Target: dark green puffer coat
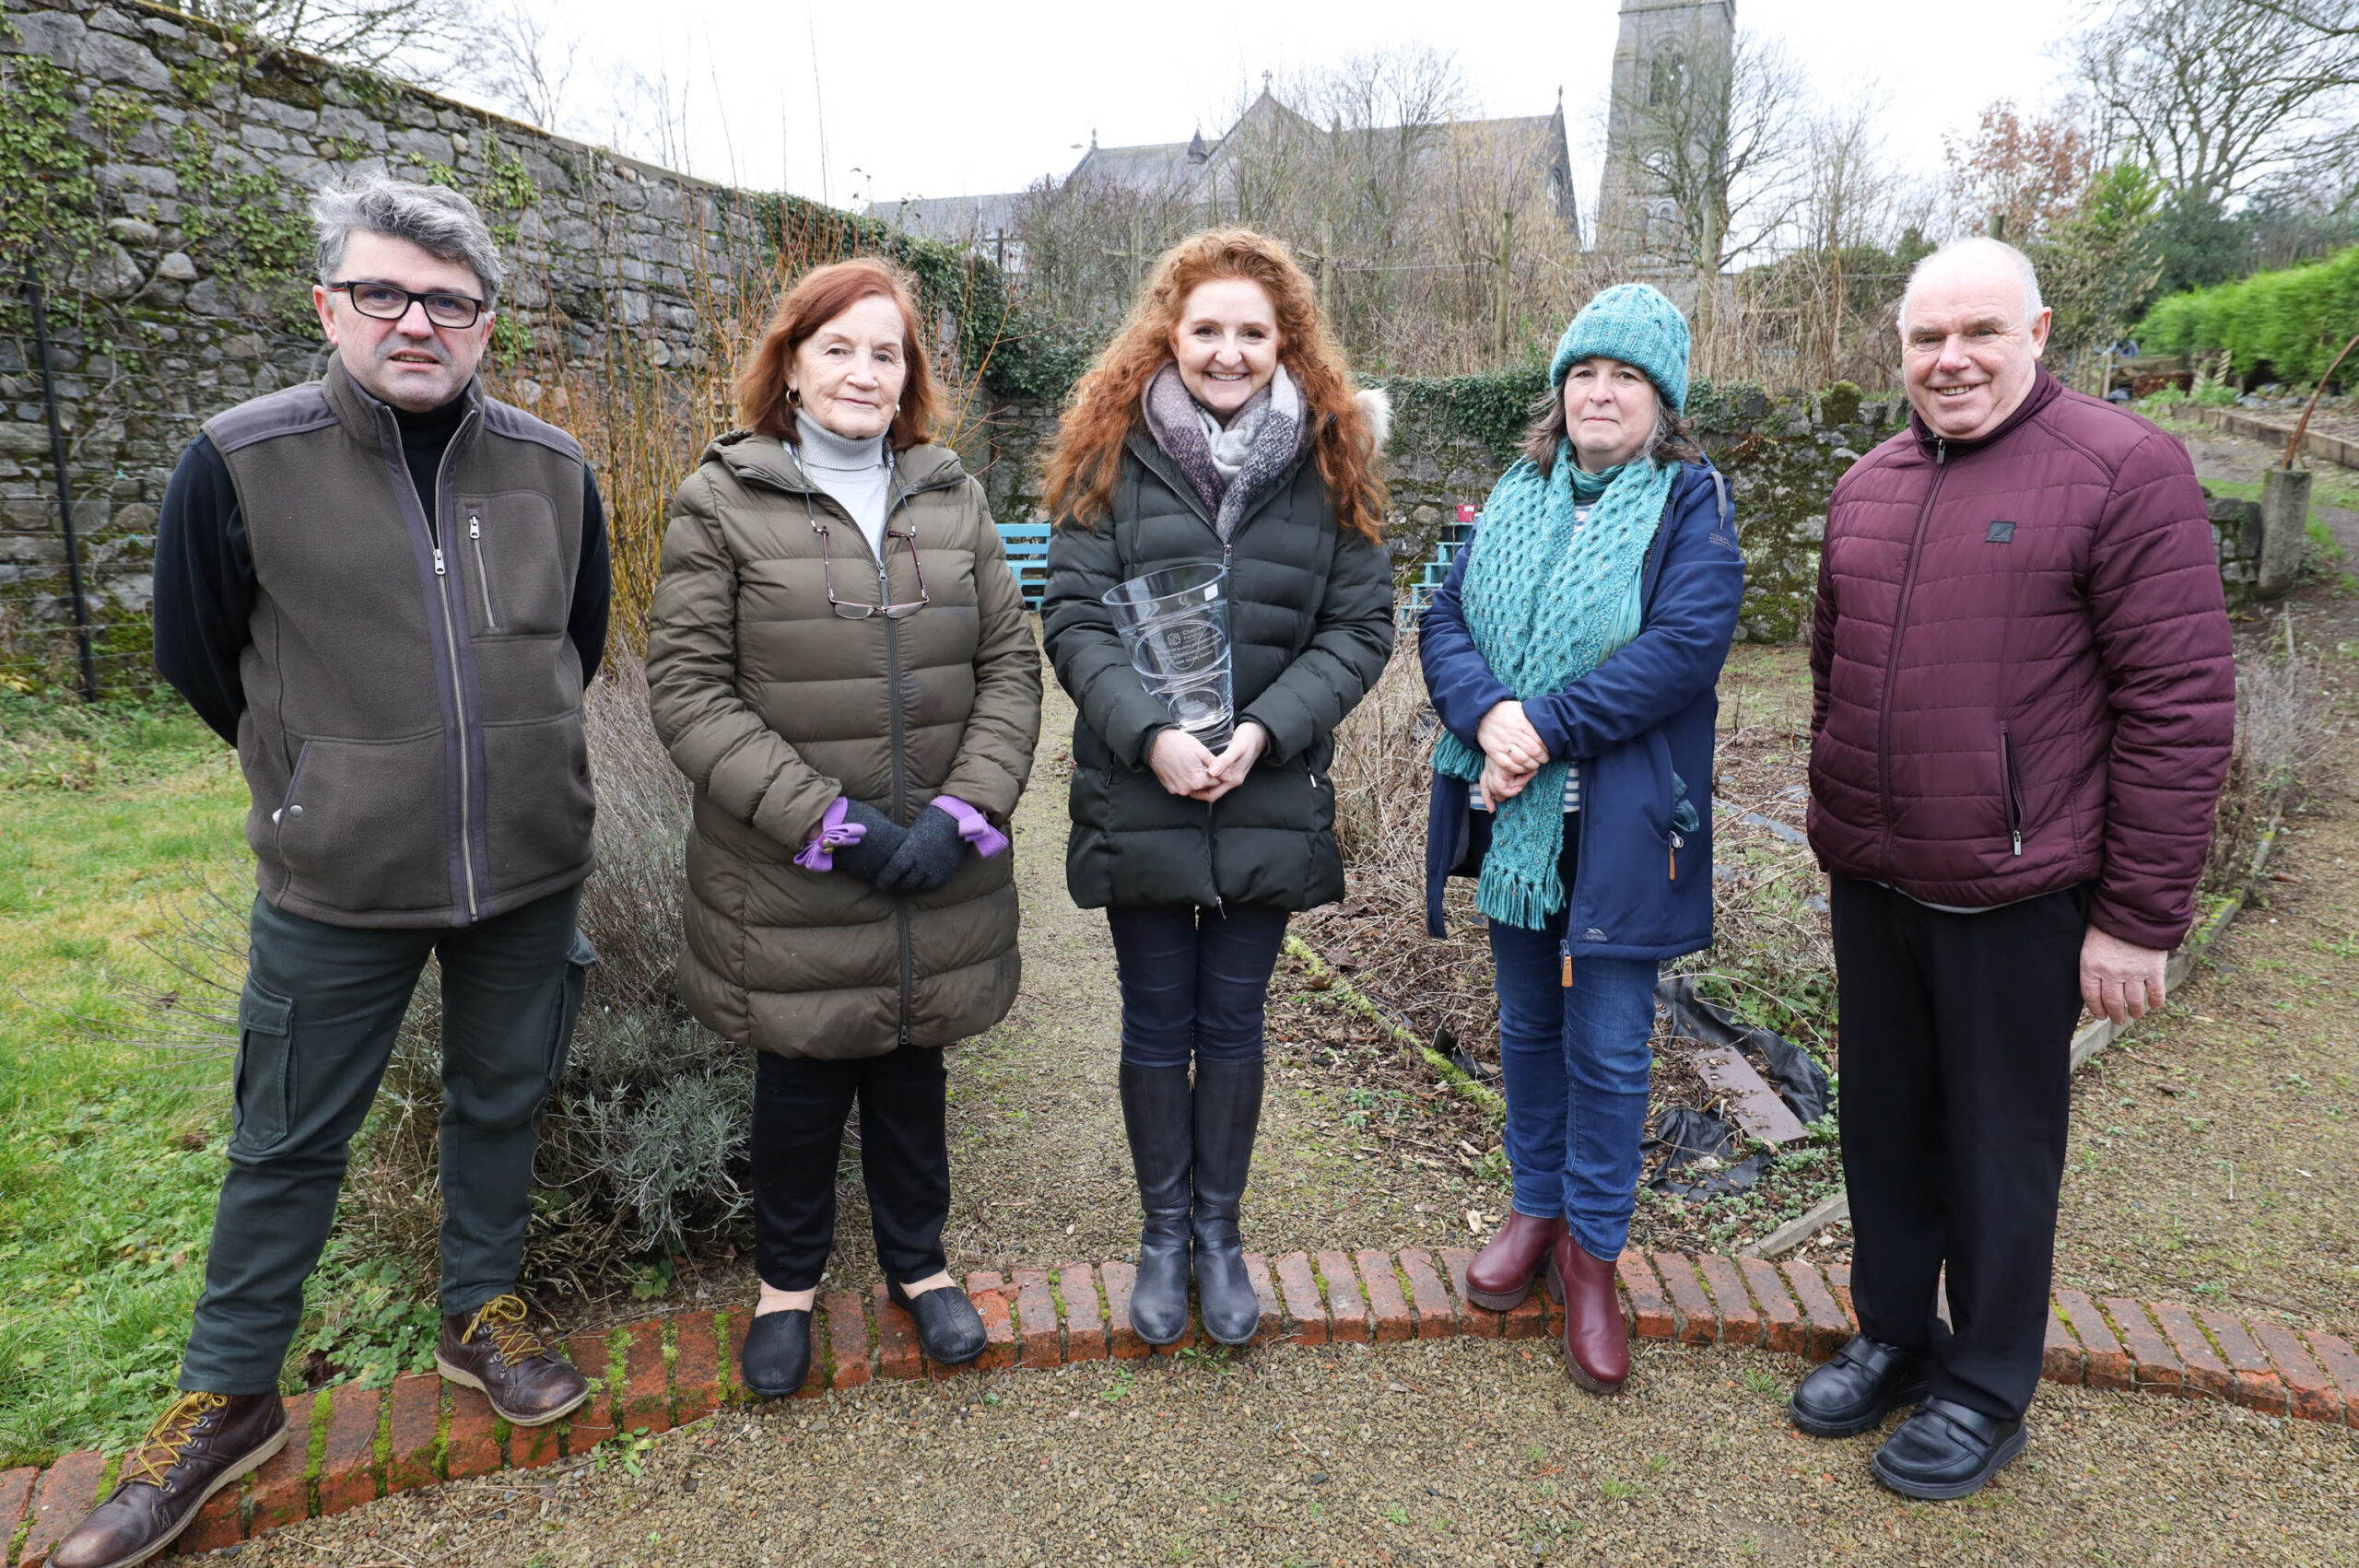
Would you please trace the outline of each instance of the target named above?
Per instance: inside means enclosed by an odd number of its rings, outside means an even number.
[[[1061,683],[1077,704],[1066,879],[1081,907],[1255,904],[1298,911],[1342,898],[1344,876],[1333,833],[1332,732],[1383,670],[1395,641],[1390,559],[1381,545],[1339,528],[1329,493],[1308,447],[1266,497],[1238,523],[1228,545],[1236,714],[1267,729],[1271,744],[1242,784],[1211,806],[1168,793],[1147,764],[1149,748],[1170,717],[1134,672],[1101,594],[1122,581],[1168,566],[1224,559],[1224,544],[1193,490],[1143,428],[1128,439],[1110,517],[1091,529],[1060,524],[1049,548],[1050,579],[1042,610],[1045,644]]]

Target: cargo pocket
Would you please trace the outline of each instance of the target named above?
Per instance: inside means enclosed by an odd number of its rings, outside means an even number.
[[[598,962],[595,949],[584,933],[576,929],[566,957],[561,994],[553,1033],[546,1053],[548,1088],[553,1092],[562,1080],[569,1057],[570,1040],[585,994],[587,971]]]
[[[294,1095],[294,1066],[291,1044],[292,1000],[266,990],[250,977],[241,992],[239,1004],[240,1038],[234,1077],[232,1143],[243,1152],[261,1153],[278,1145],[288,1135]]]

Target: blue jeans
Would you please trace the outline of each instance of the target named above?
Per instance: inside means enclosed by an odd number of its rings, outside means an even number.
[[[1108,908],[1122,1002],[1121,1061],[1133,1067],[1187,1067],[1191,1059],[1240,1062],[1261,1060],[1268,986],[1286,932],[1287,910],[1262,906],[1230,905],[1219,909],[1190,907]]]
[[[1625,1246],[1632,1216],[1649,1086],[1656,961],[1587,957],[1573,962],[1573,985],[1563,985],[1566,911],[1559,911],[1543,930],[1532,930],[1493,920],[1488,926],[1500,1003],[1501,1058],[1507,1111],[1504,1146],[1512,1169],[1512,1204],[1518,1212],[1536,1218],[1565,1217],[1575,1241],[1594,1258],[1614,1259]],[[1568,822],[1563,878],[1570,901],[1576,824]]]

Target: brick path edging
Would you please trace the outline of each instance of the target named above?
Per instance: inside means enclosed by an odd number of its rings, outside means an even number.
[[[386,1390],[346,1386],[287,1401],[293,1430],[285,1452],[210,1503],[175,1547],[182,1554],[217,1549],[285,1524],[332,1514],[395,1492],[578,1456],[623,1433],[660,1433],[746,1398],[732,1376],[749,1314],[739,1310],[644,1320],[605,1335],[576,1335],[565,1348],[599,1389],[576,1417],[543,1429],[510,1429],[474,1391],[448,1387],[434,1374],[401,1375]],[[2151,1303],[2058,1290],[2048,1322],[2044,1379],[2092,1387],[2224,1400],[2276,1415],[2359,1428],[2359,1352],[2340,1337],[2167,1302]],[[1335,1249],[1246,1259],[1262,1310],[1256,1343],[1387,1342],[1461,1336],[1539,1340],[1561,1329],[1561,1313],[1542,1290],[1507,1314],[1472,1305],[1465,1292],[1471,1249],[1404,1247],[1395,1251]],[[1743,1345],[1824,1360],[1855,1333],[1848,1267],[1631,1250],[1618,1264],[1625,1318],[1634,1338]],[[985,1322],[989,1347],[971,1369],[1037,1368],[1152,1353],[1127,1318],[1134,1266],[1117,1261],[971,1274],[966,1281]],[[813,1320],[814,1368],[800,1398],[885,1378],[949,1377],[963,1370],[926,1363],[908,1313],[888,1304],[881,1285],[866,1296],[842,1291],[824,1295]],[[0,1568],[34,1568],[112,1480],[118,1458],[77,1452],[45,1467],[0,1472]],[[1199,1342],[1193,1326],[1170,1352]]]

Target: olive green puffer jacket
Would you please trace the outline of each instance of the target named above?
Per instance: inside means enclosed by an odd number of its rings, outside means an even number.
[[[809,872],[792,860],[839,793],[872,802],[907,825],[940,792],[960,797],[1004,828],[1028,776],[1040,720],[1040,661],[981,488],[947,448],[927,443],[899,453],[886,526],[916,532],[917,555],[887,537],[888,602],[930,601],[908,619],[843,619],[831,611],[816,521],[827,528],[835,595],[845,603],[877,603],[878,564],[860,529],[775,439],[742,431],[717,439],[675,497],[651,608],[648,671],[654,728],[695,791],[687,858],[688,907],[677,992],[699,1020],[727,1038],[791,1056],[843,1059],[880,1055],[904,1042],[938,1047],[981,1032],[1005,1015],[1018,988],[1017,907],[1010,850],[988,860],[969,854],[949,883],[929,894],[898,898],[843,871]]]
[[[1081,907],[1252,904],[1299,911],[1342,898],[1345,879],[1333,833],[1332,732],[1383,671],[1394,644],[1392,578],[1385,547],[1338,525],[1331,497],[1308,448],[1238,523],[1226,547],[1192,488],[1151,438],[1138,430],[1126,442],[1110,518],[1090,529],[1060,523],[1051,538],[1042,616],[1048,653],[1077,708],[1066,880]],[[1243,783],[1210,806],[1167,792],[1146,760],[1155,737],[1171,723],[1168,711],[1136,674],[1101,594],[1126,579],[1173,565],[1226,559],[1230,570],[1230,627],[1236,717],[1262,723],[1271,743]]]

